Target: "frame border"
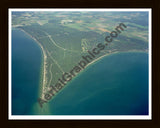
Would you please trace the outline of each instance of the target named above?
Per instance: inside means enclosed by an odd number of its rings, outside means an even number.
[[[70,127],[79,128],[107,128],[105,127],[114,128],[136,128],[134,127],[143,128],[160,128],[160,109],[159,111],[160,105],[160,82],[159,78],[160,74],[159,62],[160,62],[159,58],[160,52],[158,49],[160,46],[160,38],[159,34],[160,26],[160,1],[156,0],[134,0],[130,1],[126,0],[86,0],[88,1],[82,0],[74,0],[68,1],[62,0],[58,1],[54,0],[44,0],[46,1],[38,0],[2,0],[0,6],[1,6],[0,11],[1,20],[0,21],[1,29],[0,34],[1,32],[0,53],[1,60],[0,65],[1,69],[0,70],[0,81],[1,79],[0,92],[1,95],[0,100],[0,121],[1,125],[5,128],[23,128],[21,127],[28,128],[49,128],[53,127],[66,128]],[[114,120],[93,120],[95,121],[87,120],[51,120],[8,120],[8,63],[8,8],[73,8],[78,8],[133,8],[152,8],[152,120]]]

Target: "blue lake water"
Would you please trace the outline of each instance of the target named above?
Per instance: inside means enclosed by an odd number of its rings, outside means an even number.
[[[137,52],[133,53],[121,53],[115,54],[105,57],[101,60],[89,67],[76,78],[62,91],[50,102],[50,110],[53,114],[58,115],[147,115],[148,113],[148,54],[144,53]]]
[[[51,115],[148,115],[148,54],[144,53],[136,52],[130,52],[128,53],[120,53],[111,55],[106,57],[90,66],[81,73],[73,80],[52,100],[48,103],[50,110],[49,110]],[[42,53],[40,48],[36,42],[23,32],[19,30],[15,29],[12,32],[12,115],[28,115],[35,114],[35,109],[33,105],[37,103],[38,93],[39,91],[40,73],[42,57]]]
[[[42,57],[41,50],[37,43],[26,34],[23,32],[17,29],[13,29],[12,32],[12,114],[15,115],[26,115],[33,114],[33,104],[37,102],[38,96],[40,76],[40,72],[41,62]]]

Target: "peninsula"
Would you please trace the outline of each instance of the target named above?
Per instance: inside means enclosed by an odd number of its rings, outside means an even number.
[[[86,54],[100,43],[105,46],[106,42],[105,39],[115,27],[117,24],[124,22],[127,26],[127,30],[122,33],[116,38],[99,54],[95,56],[94,61],[90,62],[87,66],[97,61],[103,57],[114,53],[130,51],[148,51],[148,22],[143,19],[148,15],[144,12],[121,13],[111,12],[71,12],[12,12],[12,26],[18,28],[22,30],[32,37],[38,44],[41,48],[43,55],[42,77],[41,82],[39,94],[40,100],[47,103],[45,95],[52,88],[61,88],[58,86],[56,87],[57,82],[59,81],[63,74],[72,70],[82,58],[82,56],[86,56]],[[54,95],[58,93],[56,89],[53,89]],[[68,83],[64,83],[65,86]]]

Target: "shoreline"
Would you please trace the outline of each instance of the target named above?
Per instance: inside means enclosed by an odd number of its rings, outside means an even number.
[[[86,68],[90,65],[96,63],[94,62],[99,62],[97,61],[102,60],[100,59],[111,55],[123,53],[148,53],[145,51],[141,51],[135,50],[131,50],[129,51],[118,51],[111,53],[103,55],[98,58],[94,60],[86,66]]]
[[[57,95],[61,92],[67,87],[69,87],[66,85],[68,85],[75,79],[84,72],[84,70],[85,70],[94,64],[97,64],[95,63],[99,61],[103,58],[111,55],[123,53],[144,53],[148,54],[148,52],[144,51],[135,50],[132,50],[128,51],[124,51],[118,52],[118,51],[111,53],[110,53],[103,55],[89,63],[86,67],[86,68],[76,75],[74,78],[73,76],[71,81],[70,81],[64,86],[63,87],[57,94],[56,92],[56,95],[49,101],[48,102],[52,101],[55,97],[56,98]]]
[[[39,41],[27,32],[24,30],[20,28],[14,27],[22,31],[26,34],[37,43],[40,48],[42,52],[42,57],[43,55],[42,59],[42,63],[41,66],[42,70],[40,74],[40,79],[42,78],[42,80],[40,80],[40,86],[38,87],[40,88],[39,91],[39,97],[43,98],[44,96],[45,89],[46,79],[46,74],[45,76],[46,72],[46,62],[47,56],[43,47]]]

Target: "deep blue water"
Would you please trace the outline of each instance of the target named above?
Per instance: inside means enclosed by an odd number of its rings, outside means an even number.
[[[33,114],[33,105],[37,102],[38,96],[39,87],[40,75],[41,60],[42,58],[41,50],[37,43],[36,42],[23,32],[17,29],[13,29],[12,32],[12,115],[26,115]]]
[[[67,85],[65,89],[60,92],[50,103],[50,109],[51,113],[58,115],[147,115],[148,113],[148,54],[144,53],[134,52],[124,53],[114,54],[104,58],[96,63],[89,67],[71,82]]]

